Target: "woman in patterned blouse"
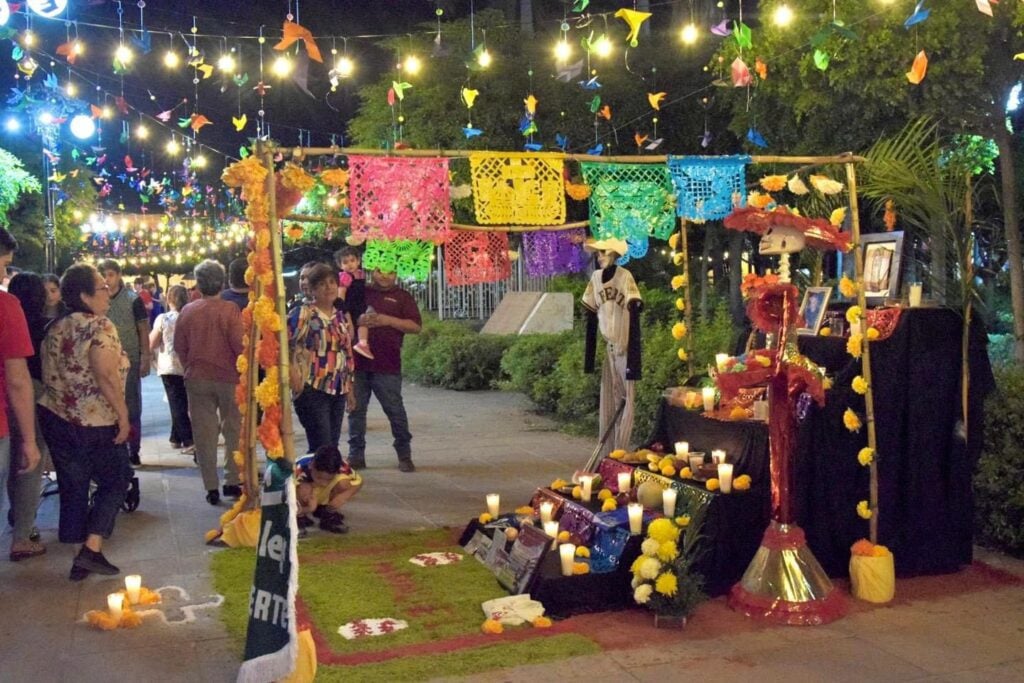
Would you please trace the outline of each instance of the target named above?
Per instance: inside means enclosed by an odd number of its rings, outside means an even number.
[[[115,327],[105,315],[110,307],[110,291],[101,274],[89,264],[75,264],[66,271],[61,280],[61,293],[68,312],[50,326],[42,346],[42,374],[45,391],[39,402],[40,422],[58,475],[60,502],[59,541],[83,544],[72,565],[70,577],[73,581],[83,580],[89,573],[112,575],[120,571],[101,554],[102,543],[112,532],[117,513],[123,502],[132,473],[126,444],[130,428],[124,388],[130,362],[124,353]],[[90,507],[89,492],[91,480],[98,485]]]
[[[307,274],[308,288],[312,301],[293,310],[289,318],[289,331],[292,344],[309,351],[310,356],[304,389],[294,400],[295,409],[307,437],[307,452],[314,452],[322,446],[337,447],[346,406],[354,397],[350,389],[354,366],[351,337],[352,323],[338,295],[338,279],[335,270],[329,265],[321,263],[312,267]]]

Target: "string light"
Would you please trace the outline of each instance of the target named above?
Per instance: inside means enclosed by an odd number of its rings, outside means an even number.
[[[192,160],[192,166],[196,168],[205,168],[207,164],[206,157],[200,153],[195,156]]]
[[[175,156],[180,152],[181,148],[175,139],[172,138],[167,144],[165,148],[166,152],[170,155]]]
[[[30,30],[26,30],[23,35],[23,44],[27,47],[32,47],[35,43],[35,37],[34,33]]]
[[[410,75],[416,75],[421,69],[422,64],[419,58],[414,55],[408,55],[404,61],[402,67],[404,71]]]
[[[272,66],[272,72],[277,76],[281,78],[287,77],[291,72],[293,68],[292,61],[287,56],[281,55],[276,58]]]
[[[71,49],[72,53],[77,56],[82,56],[85,52],[85,44],[81,41],[77,39],[72,43]]]
[[[786,4],[782,4],[776,8],[773,14],[773,23],[779,27],[784,28],[790,25],[794,19],[794,14],[791,8]]]
[[[113,112],[112,108],[108,105],[104,105],[101,110],[101,117],[105,119],[109,119],[113,117]]]
[[[146,140],[149,136],[149,130],[144,124],[140,123],[136,128],[136,136],[141,140]]]
[[[682,42],[687,45],[692,45],[696,43],[699,37],[699,31],[695,24],[691,23],[687,23],[683,28],[680,35]]]
[[[355,69],[355,65],[352,59],[347,56],[341,56],[336,63],[335,68],[339,77],[344,78],[350,77],[353,73]]]
[[[115,51],[115,59],[122,64],[127,65],[132,61],[134,55],[131,49],[127,46],[122,44],[117,47]]]
[[[168,50],[165,54],[163,60],[165,67],[173,69],[179,66],[181,60],[178,54],[172,50]]]
[[[478,63],[480,67],[485,68],[489,67],[492,63],[493,59],[491,54],[485,47],[480,53],[478,57]]]
[[[230,75],[235,73],[236,67],[236,63],[234,57],[227,52],[219,57],[217,64],[217,68],[221,71]]]
[[[601,35],[593,44],[593,49],[597,56],[601,58],[606,58],[610,57],[613,51],[613,45],[610,39],[605,35]]]
[[[72,98],[76,96],[78,91],[77,86],[72,82],[68,82],[65,87],[65,92],[67,96]]]
[[[555,45],[554,52],[555,57],[558,62],[566,62],[570,57],[572,53],[572,49],[570,45],[566,40],[562,39]]]

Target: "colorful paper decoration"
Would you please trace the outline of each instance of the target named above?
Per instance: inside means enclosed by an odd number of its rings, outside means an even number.
[[[585,230],[581,228],[572,230],[547,231],[541,230],[525,233],[522,240],[525,270],[529,277],[542,277],[565,273],[582,272],[586,267],[588,259],[582,247],[585,237]]]
[[[378,269],[384,272],[394,272],[402,279],[413,279],[420,282],[425,282],[430,274],[434,245],[429,241],[399,239],[392,241],[373,240],[367,241],[363,259],[364,268],[368,271]]]
[[[557,225],[565,222],[566,205],[563,184],[564,158],[558,154],[497,152],[478,152],[470,155],[473,196],[477,223],[485,225]]]
[[[448,160],[443,158],[410,158],[349,156],[350,185],[350,202],[352,218],[352,235],[370,239],[420,239],[440,244],[447,240],[451,223],[451,213],[448,174]]]
[[[468,285],[499,281],[508,278],[512,272],[508,254],[509,247],[507,232],[456,231],[444,247],[444,268],[447,284],[453,286]]]
[[[675,230],[675,199],[667,167],[653,164],[615,164],[580,162],[585,183],[591,187],[590,206],[590,230],[596,239],[623,238],[630,247],[630,256],[638,257],[641,249],[646,253],[646,240],[650,234],[664,240]]]
[[[675,189],[677,215],[688,220],[710,220],[723,218],[731,212],[735,201],[739,207],[745,203],[746,186],[745,169],[750,160],[750,156],[731,156],[711,157],[691,156],[685,157],[669,156],[668,166]]]

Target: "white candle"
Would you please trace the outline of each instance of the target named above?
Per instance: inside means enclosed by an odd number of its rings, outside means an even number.
[[[662,494],[663,500],[663,512],[665,516],[674,518],[677,499],[677,492],[672,486],[664,489]]]
[[[643,506],[639,503],[630,503],[627,507],[630,529],[630,534],[635,535],[640,534],[642,530],[643,516]]]
[[[730,358],[729,354],[724,353],[720,353],[715,355],[716,368],[720,372],[724,372],[726,363]]]
[[[729,463],[720,463],[718,466],[718,475],[721,492],[727,494],[731,492],[732,486],[734,465]]]
[[[559,548],[561,562],[562,576],[572,576],[575,557],[576,546],[571,543],[563,543]]]
[[[691,470],[691,473],[696,474],[697,471],[703,464],[704,457],[703,454],[690,454],[688,460],[689,458],[689,466]]]
[[[726,452],[723,450],[712,450],[712,463],[717,465],[726,461]]]
[[[545,501],[540,504],[540,515],[542,523],[546,525],[552,521],[553,509],[553,503],[549,501]]]
[[[714,410],[715,404],[715,395],[716,391],[714,387],[704,387],[702,390],[703,406],[705,412],[710,412]]]
[[[631,472],[621,472],[617,474],[618,493],[628,493],[631,488],[631,480],[632,476]]]
[[[909,289],[909,305],[912,307],[917,307],[921,305],[922,292],[923,288],[921,283],[911,283]]]
[[[758,400],[753,402],[753,409],[754,419],[757,420],[767,421],[769,416],[769,403],[765,400]]]
[[[679,442],[675,442],[675,453],[678,455],[684,455],[688,454],[689,450],[689,443],[685,441],[681,441]]]
[[[125,578],[125,586],[128,598],[130,604],[138,604],[140,596],[141,580],[141,575],[127,575]]]
[[[110,614],[116,621],[120,622],[123,612],[123,600],[124,596],[120,593],[113,593],[107,595],[108,610]]]
[[[584,475],[579,478],[581,489],[581,498],[582,502],[586,503],[590,502],[592,493],[592,487],[593,477],[590,475]]]
[[[559,531],[559,522],[551,521],[543,523],[544,533],[553,538],[552,549],[557,548],[557,538]]]
[[[486,500],[488,511],[493,518],[497,518],[500,511],[500,494],[496,493],[491,493],[486,495]]]

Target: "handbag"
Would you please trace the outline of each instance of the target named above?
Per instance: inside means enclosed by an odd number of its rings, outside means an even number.
[[[306,348],[304,342],[308,333],[310,316],[307,306],[303,306],[300,310],[296,332],[291,344],[291,351],[289,369],[289,383],[294,397],[300,395],[305,387],[310,365],[312,358],[312,352]]]

